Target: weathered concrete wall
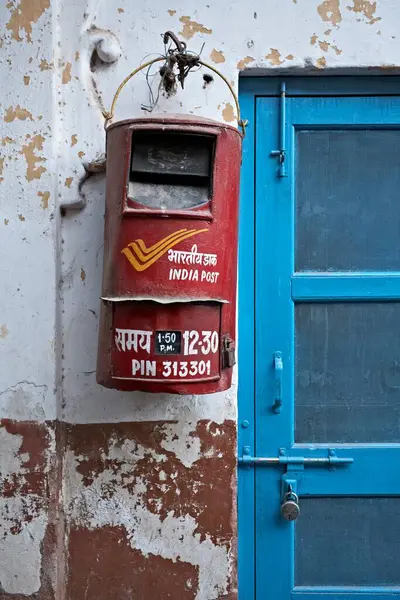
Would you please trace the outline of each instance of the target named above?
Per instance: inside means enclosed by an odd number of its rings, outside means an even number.
[[[97,332],[103,241],[104,175],[87,178],[84,166],[104,151],[103,107],[109,108],[113,93],[120,81],[150,53],[162,52],[161,33],[170,28],[186,40],[189,48],[220,69],[237,88],[239,71],[250,68],[269,74],[282,70],[377,67],[396,67],[399,63],[400,4],[395,0],[257,0],[207,3],[193,0],[167,5],[160,0],[142,5],[125,0],[11,0],[0,4],[1,135],[0,140],[1,239],[0,414],[5,419],[0,430],[0,599],[19,598],[86,600],[113,598],[168,598],[206,600],[236,597],[235,451],[236,441],[236,382],[229,392],[207,397],[182,397],[121,393],[104,390],[95,384]],[[234,123],[234,104],[223,84],[216,80],[205,87],[201,73],[192,74],[186,90],[167,100],[161,95],[157,110],[199,114]],[[122,93],[117,109],[117,119],[142,114],[141,105],[150,102],[145,77],[141,74]]]

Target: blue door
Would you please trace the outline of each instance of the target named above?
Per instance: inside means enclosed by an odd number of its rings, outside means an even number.
[[[245,80],[242,89],[242,113],[250,121],[244,147],[240,235],[239,318],[239,600],[383,600],[400,597],[400,84],[395,78],[330,78]]]

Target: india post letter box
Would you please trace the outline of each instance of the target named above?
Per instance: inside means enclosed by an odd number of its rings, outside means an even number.
[[[235,354],[238,196],[242,136],[234,127],[206,119],[187,116],[165,117],[120,121],[107,128],[107,169],[104,259],[97,373],[97,380],[101,385],[122,390],[137,390],[186,394],[213,393],[230,387]]]

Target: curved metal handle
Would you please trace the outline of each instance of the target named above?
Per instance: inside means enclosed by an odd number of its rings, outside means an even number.
[[[273,411],[277,414],[281,412],[282,402],[282,391],[283,369],[283,363],[282,352],[276,351],[273,356],[275,373],[275,396],[274,403],[272,407]]]
[[[157,62],[163,61],[167,60],[165,56],[161,56],[153,59],[141,65],[135,69],[122,81],[114,95],[111,106],[110,111],[103,110],[103,115],[105,119],[105,130],[114,117],[116,104],[121,91],[131,78],[144,69]],[[245,135],[245,130],[247,123],[247,121],[241,118],[239,102],[237,95],[228,79],[217,69],[211,65],[197,58],[197,64],[205,67],[215,73],[222,79],[229,89],[233,97],[235,103],[236,109],[238,126],[242,129],[243,138]],[[170,34],[172,32],[166,32]]]

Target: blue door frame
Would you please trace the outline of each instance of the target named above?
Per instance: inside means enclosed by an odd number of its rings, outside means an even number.
[[[400,480],[394,473],[400,462],[400,438],[377,444],[373,438],[366,443],[296,443],[294,401],[295,374],[294,357],[295,353],[294,316],[295,306],[313,304],[372,302],[400,302],[400,268],[343,270],[328,273],[303,269],[295,271],[295,148],[297,132],[313,130],[395,130],[400,128],[400,80],[396,77],[382,77],[242,78],[240,88],[241,113],[248,123],[243,149],[239,238],[239,362],[239,419],[238,456],[280,457],[281,463],[278,467],[243,465],[238,468],[239,550],[239,600],[322,600],[326,598],[333,600],[377,600],[400,597],[400,581],[382,581],[376,585],[295,585],[294,564],[295,545],[293,524],[284,523],[279,515],[283,474],[300,482],[300,498],[317,498],[395,498],[400,496]],[[285,118],[287,149],[287,177],[280,177],[276,158],[270,154],[282,144],[281,115],[281,93],[284,80],[289,98]],[[330,469],[298,468],[299,457],[330,457],[351,458],[355,464]],[[273,356],[275,351],[282,351],[284,364],[282,413],[275,413],[271,408],[275,400],[277,373],[274,369]],[[391,549],[392,553],[398,550],[398,566],[400,575],[400,545]],[[315,99],[318,110],[310,110],[310,99]],[[287,467],[287,456],[296,463]],[[278,455],[283,447],[287,454]]]

